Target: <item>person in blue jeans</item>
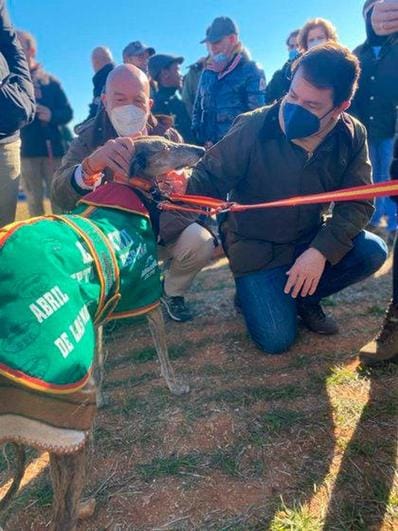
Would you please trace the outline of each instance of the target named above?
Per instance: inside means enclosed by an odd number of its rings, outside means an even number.
[[[389,168],[392,160],[393,148],[393,142],[396,131],[398,112],[398,36],[397,27],[379,17],[383,13],[391,15],[391,20],[396,20],[397,2],[389,0],[388,5],[377,0],[364,0],[363,11],[366,33],[366,41],[356,48],[353,53],[357,56],[361,67],[361,72],[358,84],[358,90],[353,101],[351,112],[365,125],[367,132],[370,158],[375,182],[382,182],[388,180]],[[395,203],[389,198],[377,198],[376,203],[376,209],[368,227],[373,231],[384,234],[384,229],[379,227],[381,220],[385,216],[388,243],[392,245],[397,228],[397,212]]]
[[[295,261],[309,247],[301,245],[296,247],[293,261],[290,264],[270,269],[266,269],[236,278],[236,283],[238,299],[250,333],[252,338],[259,348],[269,353],[275,354],[286,351],[295,341],[297,334],[297,310],[303,302],[309,310],[313,312],[312,320],[307,316],[306,322],[310,324],[319,322],[320,300],[340,291],[346,287],[365,279],[377,271],[384,262],[388,252],[386,245],[379,237],[368,231],[361,231],[353,240],[353,247],[340,262],[333,266],[327,263],[315,290],[302,289],[300,294],[299,286],[289,274],[294,267]],[[334,333],[338,329],[331,323],[323,329],[326,334]]]
[[[374,182],[383,182],[389,180],[389,169],[392,159],[394,138],[388,138],[380,139],[376,138],[369,138],[368,144],[373,173],[373,178]],[[387,225],[386,225],[388,240],[392,245],[397,229],[397,205],[391,198],[387,197],[376,198],[375,205],[375,211],[370,221],[370,226],[376,230],[379,226],[384,215]]]
[[[347,49],[336,43],[328,43],[313,48],[301,56],[293,68],[293,77],[289,92],[282,101],[240,116],[229,133],[208,151],[192,172],[187,187],[187,193],[223,198],[229,193],[232,201],[247,204],[342,189],[371,183],[371,173],[364,125],[345,112],[355,92],[359,73],[358,59]],[[248,330],[254,342],[264,353],[275,354],[285,352],[296,340],[298,315],[311,331],[322,334],[338,333],[337,323],[323,312],[321,299],[368,277],[380,268],[387,256],[387,246],[380,237],[364,230],[374,211],[372,201],[335,202],[330,217],[324,217],[326,205],[307,205],[296,207],[258,209],[229,213],[221,228],[223,243],[236,284],[238,298]]]

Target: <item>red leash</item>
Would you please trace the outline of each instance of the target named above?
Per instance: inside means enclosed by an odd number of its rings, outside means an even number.
[[[253,204],[242,204],[215,199],[211,197],[171,193],[166,201],[159,202],[158,207],[162,210],[191,212],[210,216],[224,212],[238,212],[257,209],[283,207],[346,201],[366,200],[384,196],[394,196],[398,195],[398,180],[392,180],[386,182],[355,187],[329,192],[300,196],[296,196],[286,199],[268,202]]]

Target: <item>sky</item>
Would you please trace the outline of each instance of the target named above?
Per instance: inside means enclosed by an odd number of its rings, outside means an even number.
[[[160,53],[168,53],[185,56],[182,73],[187,71],[186,67],[205,54],[205,46],[198,43],[204,38],[206,28],[214,18],[221,15],[229,16],[237,22],[242,42],[250,51],[253,58],[264,68],[268,81],[276,69],[280,68],[286,59],[285,40],[290,31],[300,27],[310,18],[321,17],[331,20],[336,27],[341,42],[352,49],[365,39],[364,23],[361,15],[363,0],[147,0],[6,0],[15,27],[31,32],[36,37],[38,45],[38,60],[46,70],[59,79],[74,110],[74,124],[81,121],[88,115],[88,105],[92,97],[92,71],[90,56],[92,49],[99,45],[106,45],[111,49],[116,62],[121,63],[121,51],[130,41],[139,40],[153,47]]]

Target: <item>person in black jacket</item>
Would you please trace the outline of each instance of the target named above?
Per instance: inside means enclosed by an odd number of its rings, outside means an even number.
[[[370,367],[375,367],[386,364],[391,362],[398,363],[398,248],[397,239],[395,239],[393,253],[393,283],[392,298],[389,304],[380,330],[377,336],[360,349],[360,358],[363,365]],[[398,136],[395,142],[393,160],[390,169],[390,173],[391,179],[398,179]],[[396,195],[393,199],[395,204],[398,200],[398,197]]]
[[[365,125],[368,135],[368,142],[374,182],[381,182],[388,179],[388,170],[392,157],[394,136],[396,132],[396,127],[398,104],[398,32],[387,35],[377,35],[372,26],[372,15],[376,0],[367,0],[364,5],[363,12],[365,18],[367,38],[365,42],[354,50],[354,54],[359,58],[361,67],[361,74],[358,91],[354,100],[351,112]],[[376,198],[376,209],[370,223],[371,228],[376,231],[380,231],[379,225],[384,215],[387,221],[387,241],[392,244],[397,228],[397,211],[395,203],[389,198]]]
[[[153,95],[153,106],[152,111],[155,115],[170,115],[174,117],[174,126],[186,142],[191,143],[195,143],[195,139],[191,129],[191,121],[184,103],[179,92],[182,86],[182,76],[180,72],[180,66],[185,58],[171,55],[161,54],[156,54],[149,58],[149,72],[152,79],[157,83],[158,89]]]
[[[17,201],[20,170],[20,148],[19,129],[33,119],[35,107],[33,86],[31,80],[27,63],[22,49],[19,43],[14,29],[11,24],[4,0],[0,0],[0,227],[14,221]]]
[[[289,41],[294,32],[289,36],[287,43],[289,50],[289,58],[282,68],[275,73],[266,90],[266,103],[271,104],[283,97],[288,93],[292,77],[292,70],[294,62],[299,56],[318,44],[323,44],[327,42],[338,42],[336,29],[329,20],[321,18],[315,18],[307,21],[306,23],[299,31],[296,38],[296,52],[293,52],[291,57],[290,52]]]
[[[287,62],[283,65],[281,69],[276,71],[273,75],[271,80],[266,87],[266,104],[271,104],[278,100],[288,92],[291,80],[291,67],[293,62],[298,58],[299,54],[297,38],[300,30],[297,29],[291,32],[286,40],[286,44],[289,56]]]
[[[94,73],[95,73],[92,79],[93,85],[93,102],[89,105],[90,111],[87,120],[95,117],[101,104],[101,96],[103,92],[108,74],[111,72],[115,65],[112,56],[111,52],[108,48],[101,46],[94,48],[91,58]]]
[[[398,363],[398,244],[397,239],[395,237],[393,253],[393,262],[392,271],[393,281],[392,298],[389,304],[380,330],[376,337],[360,349],[360,357],[362,364],[368,367],[375,367],[393,362]],[[385,2],[376,3],[371,11],[368,23],[375,36],[392,36],[398,32],[398,0],[388,0]],[[398,179],[398,137],[396,137],[393,152],[392,162],[390,168],[390,175],[391,179]],[[398,196],[392,198],[396,204],[398,201]]]
[[[43,70],[41,66],[36,60],[36,42],[30,33],[19,31],[18,36],[27,58],[34,87],[37,104],[37,113],[33,122],[22,129],[21,133],[22,147],[22,175],[24,188],[27,196],[29,211],[31,216],[38,216],[44,213],[43,199],[44,195],[44,183],[49,193],[52,175],[60,164],[65,151],[60,127],[68,123],[72,118],[73,112],[64,92],[58,80]]]
[[[89,105],[89,116],[80,123],[75,125],[74,132],[78,135],[84,128],[87,122],[96,116],[100,109],[102,108],[101,97],[104,91],[106,80],[109,74],[115,66],[111,52],[108,47],[98,46],[92,51],[91,58],[92,66],[94,71],[94,75],[92,79],[93,87],[93,97],[92,101]]]

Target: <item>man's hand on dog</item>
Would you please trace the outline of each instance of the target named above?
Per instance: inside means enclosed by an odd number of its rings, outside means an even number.
[[[325,267],[326,262],[326,258],[321,252],[314,248],[309,248],[297,258],[294,264],[287,273],[288,277],[288,280],[283,291],[287,294],[291,293],[292,298],[296,298],[299,294],[303,297],[309,295],[313,295],[316,290]]]
[[[99,173],[104,171],[105,168],[109,168],[113,173],[114,180],[123,183],[128,183],[129,168],[134,152],[134,140],[130,137],[117,137],[119,138],[109,140],[95,151],[87,158],[89,163],[90,168]]]

